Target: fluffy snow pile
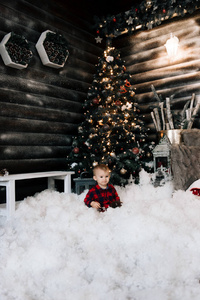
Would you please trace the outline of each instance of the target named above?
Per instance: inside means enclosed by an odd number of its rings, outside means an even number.
[[[48,190],[26,199],[20,204],[13,219],[6,221],[1,218],[0,237],[0,300],[7,300],[129,300],[200,300],[200,198],[189,192],[181,191],[173,192],[172,184],[168,183],[161,187],[154,188],[150,181],[150,177],[145,172],[141,172],[141,185],[130,184],[124,188],[116,187],[120,197],[123,202],[123,206],[115,209],[110,208],[104,213],[100,213],[95,210],[84,205],[83,200],[87,191],[79,196],[75,194],[66,194]]]

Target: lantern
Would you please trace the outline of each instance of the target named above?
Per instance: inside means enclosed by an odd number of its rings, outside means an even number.
[[[156,181],[159,182],[163,179],[166,180],[170,180],[171,178],[171,144],[167,136],[165,134],[161,139],[159,143],[154,149],[152,152],[153,153],[154,165],[154,172],[156,176]]]
[[[179,39],[175,36],[171,35],[173,34],[171,32],[170,39],[168,39],[165,45],[168,55],[170,59],[174,59],[176,56],[178,48],[179,43]]]

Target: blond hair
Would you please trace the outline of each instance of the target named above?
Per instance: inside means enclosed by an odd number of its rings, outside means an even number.
[[[101,170],[111,172],[108,166],[104,164],[98,164],[100,165],[96,165],[93,169],[93,175],[95,176],[97,170]]]

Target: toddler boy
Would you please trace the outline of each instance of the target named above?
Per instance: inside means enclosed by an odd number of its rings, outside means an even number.
[[[95,166],[93,170],[93,177],[96,182],[97,180],[97,184],[90,189],[87,194],[84,200],[85,204],[89,207],[92,207],[100,211],[104,211],[110,206],[114,208],[121,205],[120,199],[113,185],[109,184],[110,175],[110,171],[108,167],[107,166],[103,164],[98,164],[100,165]]]

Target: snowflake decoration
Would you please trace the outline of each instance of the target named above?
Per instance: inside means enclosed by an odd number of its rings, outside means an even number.
[[[132,108],[132,104],[128,102],[126,104],[121,107],[122,112],[123,111],[127,109],[128,110],[130,110]]]
[[[77,166],[79,164],[75,163],[72,163],[71,166],[73,168]]]
[[[106,59],[107,62],[111,62],[114,61],[114,57],[112,56],[107,56]]]

